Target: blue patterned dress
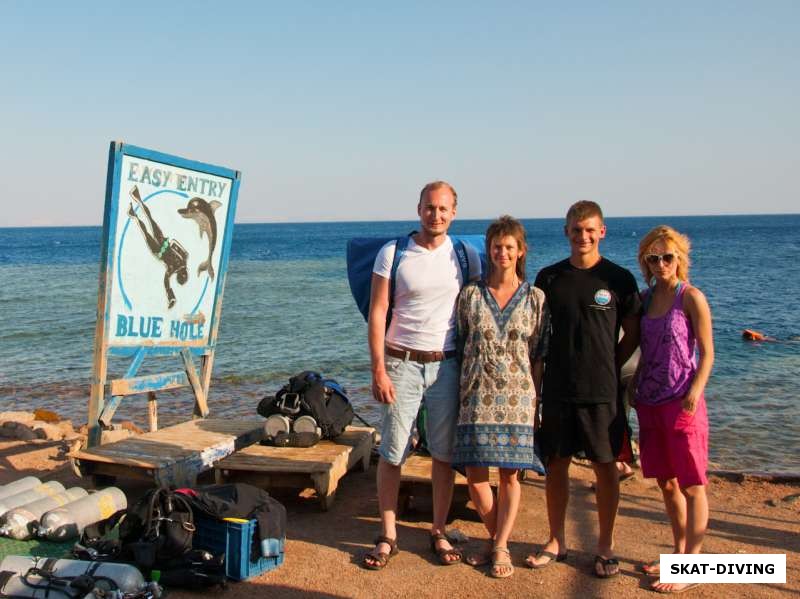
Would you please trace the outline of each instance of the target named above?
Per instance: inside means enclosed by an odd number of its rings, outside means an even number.
[[[541,465],[534,453],[534,402],[536,393],[533,385],[531,363],[533,358],[542,356],[546,349],[549,317],[543,291],[524,282],[520,285],[504,309],[500,308],[483,281],[465,285],[459,296],[457,303],[458,346],[462,357],[459,394],[460,406],[453,461],[457,466],[494,466],[513,469],[541,469]]]

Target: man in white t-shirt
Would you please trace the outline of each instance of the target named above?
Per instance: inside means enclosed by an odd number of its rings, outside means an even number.
[[[458,412],[459,365],[455,355],[455,302],[460,289],[465,283],[453,243],[446,233],[456,213],[457,195],[452,186],[442,180],[427,184],[422,190],[418,206],[420,231],[412,236],[397,268],[391,320],[387,329],[391,271],[396,245],[395,240],[388,243],[378,252],[373,270],[368,330],[372,369],[372,393],[382,405],[383,415],[377,485],[382,530],[374,549],[363,557],[363,566],[370,569],[382,569],[397,552],[396,516],[401,466],[409,452],[413,427],[422,400],[427,408],[426,436],[427,446],[432,457],[433,519],[431,530],[431,547],[443,566],[461,562],[461,553],[450,544],[445,535],[446,521],[452,497],[454,474],[450,465]],[[473,248],[466,244],[471,279],[480,277],[480,258]]]

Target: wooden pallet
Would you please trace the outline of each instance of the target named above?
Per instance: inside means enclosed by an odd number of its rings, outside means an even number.
[[[314,489],[323,511],[327,511],[333,502],[339,481],[346,473],[358,464],[365,473],[369,468],[371,452],[375,442],[375,432],[374,428],[349,426],[343,434],[334,441],[321,441],[312,447],[306,448],[277,447],[258,445],[248,447],[219,461],[214,467],[217,482],[246,482],[266,489],[275,488],[303,489],[310,487]]]
[[[398,503],[398,511],[401,513],[405,512],[410,504],[411,497],[432,496],[432,460],[431,456],[412,455],[404,463],[401,470],[401,478]],[[456,471],[453,501],[465,501],[469,499],[466,477]],[[496,487],[499,481],[498,468],[491,467],[489,471],[489,484]]]
[[[238,450],[260,441],[263,433],[263,420],[211,419],[196,419],[156,431],[127,438],[116,442],[78,451],[70,455],[73,466],[82,476],[92,476],[104,485],[111,484],[116,477],[143,479],[149,479],[161,486],[193,486],[199,473],[211,469],[214,463]]]

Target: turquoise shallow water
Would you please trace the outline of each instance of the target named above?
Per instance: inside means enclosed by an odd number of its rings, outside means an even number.
[[[692,280],[705,292],[712,307],[717,358],[707,393],[711,426],[711,461],[723,468],[800,473],[800,411],[796,406],[800,358],[800,328],[796,304],[800,291],[796,260],[800,253],[800,242],[794,233],[800,225],[800,215],[769,216],[636,218],[610,219],[602,253],[637,273],[635,259],[638,240],[652,226],[665,222],[689,234],[694,243]],[[278,389],[289,376],[304,369],[318,370],[341,381],[348,389],[361,415],[374,422],[379,416],[369,396],[369,366],[366,342],[366,327],[348,292],[344,254],[347,239],[357,236],[404,234],[416,223],[360,223],[236,225],[210,400],[213,415],[252,415],[259,397]],[[0,410],[44,407],[85,423],[91,365],[100,249],[100,228],[0,229]],[[543,266],[565,257],[568,248],[558,219],[525,220],[534,251],[528,267],[531,278]],[[191,400],[185,390],[160,394],[160,420],[165,424],[182,420],[191,415]],[[133,396],[124,401],[117,416],[145,423],[144,398]],[[778,343],[751,344],[741,341],[742,328],[754,328],[781,339]],[[456,221],[453,232],[478,233],[485,231],[487,221]],[[144,364],[151,372],[175,370],[181,366],[166,359]],[[111,374],[119,375],[126,365],[123,360],[110,363]]]

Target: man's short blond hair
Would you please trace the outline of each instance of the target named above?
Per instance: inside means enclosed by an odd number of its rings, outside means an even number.
[[[579,201],[570,206],[566,216],[566,226],[569,226],[571,221],[579,222],[588,218],[596,216],[600,218],[602,224],[604,221],[602,210],[596,202],[585,200],[582,201]]]
[[[452,194],[454,202],[454,208],[457,204],[457,193],[453,186],[447,182],[442,180],[437,180],[427,184],[421,189],[419,200],[419,205],[421,205],[428,195],[430,193],[439,189],[444,188],[448,189]]]

